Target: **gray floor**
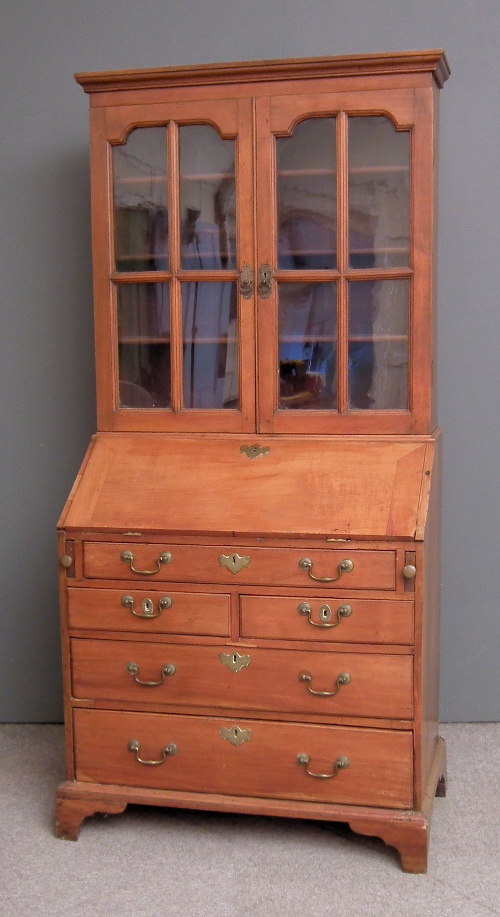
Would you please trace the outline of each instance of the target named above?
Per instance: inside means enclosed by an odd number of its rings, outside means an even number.
[[[62,728],[58,726],[0,725],[0,914],[4,917],[67,917],[158,917],[171,914],[181,917],[354,917],[369,915],[376,917],[435,915],[442,917],[487,917],[500,914],[500,724],[454,724],[441,727],[448,746],[448,797],[435,800],[428,875],[421,877],[402,873],[396,852],[378,840],[353,835],[347,828],[317,823],[150,808],[131,807],[121,816],[97,816],[84,822],[78,843],[56,840],[52,829],[54,792],[62,776]]]

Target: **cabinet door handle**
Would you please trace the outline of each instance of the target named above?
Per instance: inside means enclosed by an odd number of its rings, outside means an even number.
[[[174,601],[168,596],[161,597],[158,603],[158,611],[154,612],[154,607],[153,600],[149,598],[144,598],[141,602],[142,613],[135,610],[134,597],[129,595],[122,596],[121,602],[122,606],[129,609],[132,613],[134,615],[141,618],[156,618],[161,614],[162,610],[170,608]]]
[[[240,271],[240,295],[245,299],[251,299],[253,294],[253,269],[247,264],[245,264]]]
[[[333,764],[333,773],[330,774],[316,773],[309,770],[308,766],[311,759],[307,754],[302,753],[297,755],[296,762],[299,766],[303,766],[307,774],[312,777],[322,779],[330,779],[336,776],[339,770],[346,769],[350,764],[350,760],[344,756],[339,756]]]
[[[315,627],[328,628],[332,628],[336,627],[340,624],[342,619],[351,616],[352,612],[352,607],[348,604],[343,604],[339,606],[336,612],[337,619],[334,623],[330,623],[332,615],[332,610],[328,604],[322,604],[318,611],[319,622],[312,621],[312,609],[310,604],[306,602],[301,602],[297,608],[298,614],[302,616],[308,616],[309,623]]]
[[[336,686],[335,690],[331,692],[327,691],[317,691],[311,688],[311,684],[313,676],[308,672],[301,672],[299,675],[299,680],[306,683],[308,691],[315,696],[332,697],[338,694],[342,686],[350,684],[351,680],[351,676],[346,672],[340,673],[336,680]]]
[[[168,756],[172,756],[177,753],[178,749],[175,743],[170,743],[163,748],[162,752],[162,756],[160,760],[151,760],[143,759],[139,756],[140,748],[140,743],[136,740],[130,740],[127,746],[128,750],[136,755],[136,760],[141,764],[150,766],[154,766],[162,764]]]
[[[258,274],[258,293],[261,299],[266,300],[270,298],[272,289],[272,271],[269,265],[266,263],[260,266]]]
[[[162,565],[170,564],[172,560],[172,556],[170,552],[164,552],[160,554],[157,560],[157,567],[153,570],[141,570],[137,569],[133,566],[134,562],[134,555],[130,550],[126,550],[121,553],[120,558],[123,562],[130,565],[130,569],[135,573],[142,575],[153,575],[159,572]]]
[[[144,681],[138,678],[139,666],[134,662],[128,662],[125,667],[127,673],[131,675],[136,683],[142,686],[154,687],[163,684],[166,676],[173,676],[176,671],[174,664],[165,664],[161,672],[161,679],[158,681]]]
[[[310,578],[319,582],[329,583],[338,581],[344,573],[352,572],[354,565],[353,561],[349,559],[345,559],[338,564],[338,575],[335,577],[318,577],[312,573],[313,561],[308,558],[301,558],[298,564],[299,568],[305,572],[307,572]]]

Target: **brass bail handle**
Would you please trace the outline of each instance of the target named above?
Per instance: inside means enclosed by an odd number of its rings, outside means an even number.
[[[340,673],[335,682],[336,686],[335,690],[331,691],[317,691],[311,688],[311,684],[313,676],[308,672],[301,672],[299,675],[299,680],[306,683],[308,691],[315,696],[332,697],[338,694],[342,686],[351,684],[351,678],[350,674],[346,672]]]
[[[270,298],[272,289],[272,271],[270,267],[266,262],[260,266],[258,274],[258,293],[261,299],[266,300]]]
[[[316,627],[325,628],[333,628],[338,626],[344,618],[352,616],[352,606],[346,603],[339,606],[336,611],[336,621],[331,624],[332,612],[331,607],[327,604],[322,604],[318,611],[319,622],[312,621],[312,607],[308,602],[303,602],[298,605],[297,610],[298,614],[302,616],[307,616],[310,624]]]
[[[141,686],[154,687],[163,684],[165,677],[174,675],[176,671],[174,664],[165,664],[161,672],[161,679],[158,681],[144,681],[138,678],[139,666],[134,662],[128,662],[125,667],[127,673],[131,675],[136,683]]]
[[[121,600],[122,606],[130,610],[133,615],[142,618],[150,618],[150,619],[158,617],[164,609],[168,609],[173,605],[173,600],[168,596],[162,596],[158,602],[158,611],[154,612],[154,604],[152,599],[146,597],[141,602],[142,613],[135,610],[135,605],[133,596],[129,595],[124,595]]]
[[[309,577],[314,580],[319,582],[330,583],[338,581],[344,573],[352,572],[354,565],[353,561],[349,559],[345,559],[338,564],[338,575],[335,577],[320,577],[312,574],[313,562],[310,558],[300,558],[298,565],[300,569],[308,573]]]
[[[296,762],[299,766],[303,766],[307,774],[312,777],[320,779],[330,779],[337,776],[339,770],[346,769],[350,764],[350,760],[344,756],[339,756],[333,764],[333,773],[330,774],[318,773],[310,771],[308,767],[311,759],[307,754],[302,753],[296,756]]]
[[[128,750],[136,755],[136,760],[141,764],[151,766],[161,765],[168,756],[172,756],[177,753],[178,749],[175,743],[168,743],[162,750],[162,756],[160,760],[151,760],[143,759],[139,756],[140,748],[140,743],[136,740],[130,740],[127,746]]]
[[[142,575],[153,575],[159,572],[162,565],[166,565],[172,562],[172,556],[170,552],[162,552],[157,559],[157,567],[153,570],[139,570],[134,567],[134,554],[129,550],[124,550],[120,556],[120,560],[125,563],[130,565],[130,569],[135,573]]]

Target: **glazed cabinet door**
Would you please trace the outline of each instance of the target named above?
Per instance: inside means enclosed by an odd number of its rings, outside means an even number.
[[[250,100],[196,101],[98,108],[91,110],[93,223],[96,319],[98,412],[100,429],[136,431],[195,431],[242,432],[255,429],[255,363],[253,278],[251,270],[254,233],[252,199],[253,167],[252,140],[252,112]]]
[[[432,123],[427,96],[415,89],[372,92],[275,96],[257,99],[258,328],[260,431],[272,433],[428,433],[431,378],[430,348],[426,330],[430,326],[432,213]]]

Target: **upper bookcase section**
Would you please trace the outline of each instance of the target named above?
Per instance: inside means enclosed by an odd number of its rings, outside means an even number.
[[[76,75],[91,98],[91,167],[98,422],[100,431],[197,433],[340,434],[430,434],[437,424],[434,391],[434,268],[437,96],[450,70],[441,51],[212,65]]]

